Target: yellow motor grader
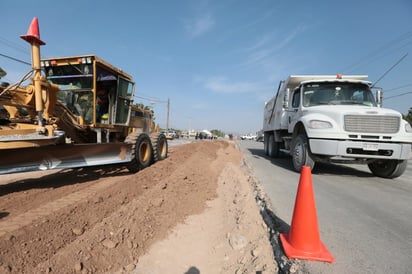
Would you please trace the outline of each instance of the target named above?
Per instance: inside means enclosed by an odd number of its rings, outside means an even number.
[[[136,172],[159,160],[166,159],[168,152],[167,138],[153,125],[153,111],[133,105],[134,93],[134,82],[130,75],[94,55],[87,55],[42,59],[40,57],[40,46],[46,44],[40,39],[38,21],[34,18],[26,35],[20,37],[31,44],[32,62],[32,70],[24,76],[20,82],[12,85],[1,84],[0,89],[0,174],[19,172],[123,163],[130,171]],[[22,88],[21,84],[30,78],[32,83]]]

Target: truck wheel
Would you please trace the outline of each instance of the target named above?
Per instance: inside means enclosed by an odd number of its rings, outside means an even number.
[[[308,140],[306,135],[302,134],[296,137],[293,141],[291,153],[293,165],[295,170],[300,173],[302,166],[308,166],[312,169],[314,168],[315,162],[313,159],[309,149]]]
[[[127,166],[128,170],[132,172],[137,172],[147,167],[152,163],[153,155],[153,150],[151,142],[149,136],[144,133],[139,134],[133,133],[128,136],[125,142],[133,144],[132,149],[132,161]]]
[[[275,141],[274,135],[270,135],[268,139],[268,156],[270,156],[272,158],[276,158],[280,156],[280,143]]]
[[[269,156],[267,155],[269,155],[268,148],[268,141],[269,137],[266,133],[264,136],[264,151],[265,155]]]
[[[373,162],[368,164],[368,166],[370,170],[374,175],[379,177],[391,179],[394,178],[401,176],[403,174],[407,167],[407,160],[377,160]]]
[[[167,140],[165,135],[160,133],[161,134],[157,133],[151,136],[151,140],[153,145],[153,162],[159,161],[164,159],[167,158],[168,152],[168,145]]]

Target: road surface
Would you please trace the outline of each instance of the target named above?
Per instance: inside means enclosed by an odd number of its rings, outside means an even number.
[[[318,165],[312,173],[313,186],[316,202],[316,208],[321,240],[336,259],[332,264],[320,262],[304,262],[304,268],[310,273],[411,273],[412,268],[412,159],[404,175],[393,180],[374,177],[368,170],[367,166],[357,165]],[[263,143],[252,141],[239,141],[238,145],[245,154],[245,158],[257,180],[261,185],[269,199],[271,209],[278,219],[290,225],[292,218],[297,188],[300,174],[293,171],[292,163],[289,157],[278,159],[271,159],[264,155]]]

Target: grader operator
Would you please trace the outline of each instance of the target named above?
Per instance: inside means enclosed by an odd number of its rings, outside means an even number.
[[[20,37],[31,44],[32,56],[32,70],[17,84],[0,86],[0,107],[8,113],[0,118],[0,174],[18,172],[123,163],[130,171],[135,172],[167,157],[168,147],[166,138],[153,123],[153,114],[151,110],[143,109],[133,105],[134,93],[134,82],[130,75],[94,55],[87,55],[44,59],[40,59],[40,46],[45,44],[40,38],[37,18],[34,18],[26,35]],[[25,87],[19,85],[30,77],[32,83]]]

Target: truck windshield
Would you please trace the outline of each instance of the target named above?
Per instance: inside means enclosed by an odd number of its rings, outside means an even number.
[[[372,92],[368,85],[360,83],[334,82],[318,82],[316,83],[308,83],[303,86],[303,106],[307,107],[321,105],[353,105],[376,106],[376,102]]]

